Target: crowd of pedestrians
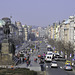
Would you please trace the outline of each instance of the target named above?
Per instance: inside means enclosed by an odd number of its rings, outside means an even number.
[[[20,57],[20,54],[16,54],[18,55],[14,57],[16,61],[15,65],[17,65],[25,63],[27,67],[30,66],[31,66],[30,54],[26,52],[24,53],[27,54],[23,57]],[[34,58],[34,62],[37,63],[38,60],[39,62],[39,64],[41,68],[41,72],[42,71],[46,70],[44,68],[45,61],[44,63],[45,51],[43,54],[38,56]]]
[[[26,56],[20,56],[20,52],[16,55],[13,57],[13,59],[15,63],[15,65],[17,65],[25,63],[27,64],[27,68],[29,66],[31,62],[30,58],[30,54],[29,53],[28,54],[26,50],[25,55]]]

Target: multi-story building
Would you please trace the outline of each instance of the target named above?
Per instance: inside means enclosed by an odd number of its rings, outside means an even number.
[[[26,41],[28,41],[28,28],[26,24],[24,27],[24,28],[25,40]]]
[[[34,28],[33,27],[31,32],[35,35],[36,38],[37,36],[36,37],[37,29]]]
[[[9,33],[10,38],[16,39],[15,38],[17,39],[19,36],[19,34],[18,27],[13,24],[12,24],[8,27],[10,27],[10,35]]]
[[[56,40],[56,28],[57,24],[55,23],[53,23],[54,33],[54,40]]]
[[[64,41],[64,24],[65,20],[64,19],[60,25],[59,32],[59,39],[60,41]]]
[[[53,39],[54,31],[53,26],[51,26],[50,29],[50,38]]]
[[[59,30],[60,26],[59,23],[56,27],[56,41],[59,41]]]
[[[50,28],[49,27],[47,28],[47,34],[49,38],[49,34],[50,34],[50,37],[51,39],[55,39],[56,41],[64,41],[65,43],[68,43],[71,42],[71,44],[73,44],[74,45],[74,52],[75,52],[75,16],[70,16],[68,20],[63,20],[62,23],[58,24],[57,23],[53,23],[53,25],[52,26],[50,26]],[[74,54],[75,54],[75,53]]]
[[[50,32],[51,34],[50,29],[50,25],[48,25],[46,29],[46,34],[50,40]]]
[[[71,44],[74,40],[74,17],[72,16],[70,16],[68,20],[64,20],[61,24],[60,28],[61,32],[60,30],[61,35],[61,39],[66,42],[69,42],[70,40]]]
[[[46,30],[44,28],[40,27],[38,27],[38,35],[39,33],[38,37],[44,37],[46,34]]]
[[[21,22],[17,21],[19,22],[15,22],[15,25],[18,27],[19,35],[20,36],[24,35],[23,34],[23,28]]]

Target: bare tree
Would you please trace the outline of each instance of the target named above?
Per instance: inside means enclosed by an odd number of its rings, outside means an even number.
[[[73,51],[74,45],[69,41],[70,42],[66,43],[66,46],[65,46],[67,54],[68,60],[69,58],[71,53],[72,57],[73,55]]]

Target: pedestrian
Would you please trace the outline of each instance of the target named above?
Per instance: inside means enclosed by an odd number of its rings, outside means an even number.
[[[27,64],[27,68],[29,65],[29,60],[27,60],[27,63],[26,61]]]
[[[27,61],[26,56],[24,60],[26,62]]]
[[[34,60],[37,64],[37,58],[34,58]]]
[[[41,71],[44,71],[44,63],[43,59],[40,59],[40,64],[39,62],[41,69]]]
[[[15,70],[14,69],[14,66],[12,65],[11,64],[11,69]]]
[[[45,51],[43,54],[43,57],[45,57]]]
[[[24,56],[23,58],[23,64],[24,62]]]
[[[31,67],[31,60],[29,58],[29,64]]]

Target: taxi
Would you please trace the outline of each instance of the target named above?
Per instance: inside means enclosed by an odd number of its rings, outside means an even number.
[[[65,65],[72,65],[71,62],[72,61],[67,60],[65,63]]]

